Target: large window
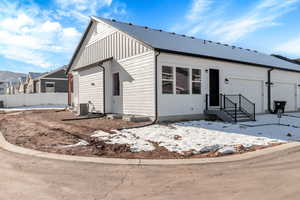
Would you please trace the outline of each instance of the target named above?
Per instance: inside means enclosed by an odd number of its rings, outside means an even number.
[[[113,76],[113,96],[119,96],[120,94],[120,84],[119,73],[114,73]]]
[[[176,94],[189,94],[189,69],[187,68],[183,68],[177,67],[176,70]]]
[[[201,70],[199,69],[192,69],[192,94],[201,94]]]
[[[165,94],[173,94],[173,77],[174,79],[173,72],[173,68],[168,66],[162,66],[162,93]]]

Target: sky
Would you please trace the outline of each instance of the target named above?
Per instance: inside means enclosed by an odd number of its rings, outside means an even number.
[[[247,48],[269,54],[275,53],[292,58],[300,58],[300,0],[177,0],[47,0],[21,0],[17,1],[11,0],[0,0],[0,70],[6,70],[25,73],[30,72],[44,72],[52,70],[63,65],[68,64],[82,35],[86,28],[91,16],[98,16],[132,23],[195,37]]]

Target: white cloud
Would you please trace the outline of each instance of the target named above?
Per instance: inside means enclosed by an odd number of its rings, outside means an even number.
[[[47,68],[58,63],[50,59],[49,58],[51,54],[60,54],[63,56],[68,56],[73,50],[77,42],[81,35],[77,29],[73,27],[65,27],[59,22],[43,16],[43,12],[34,5],[31,7],[23,7],[17,4],[11,4],[6,1],[0,3],[0,54],[6,58],[23,62],[29,64],[35,65],[39,67]],[[4,10],[2,6],[8,6],[10,12]]]
[[[300,36],[295,38],[294,38],[280,45],[275,48],[275,51],[278,51],[286,54],[290,54],[295,56],[300,57]]]
[[[97,15],[99,10],[105,7],[108,7],[112,5],[112,0],[56,0],[56,4],[60,7],[59,12],[61,15],[74,17],[78,20],[84,22],[88,20],[89,20],[89,16]]]
[[[213,2],[212,0],[193,0],[193,2],[191,8],[188,12],[186,16],[187,19],[191,21],[193,21],[201,19],[203,14],[207,11],[208,11],[210,7]]]
[[[227,13],[224,5],[216,4],[216,1],[208,0],[194,0],[191,8],[187,13],[186,20],[183,25],[178,25],[175,27],[181,27],[182,33],[185,29],[185,33],[194,35],[200,33],[223,42],[234,42],[244,37],[250,33],[263,28],[280,25],[277,20],[284,15],[294,10],[297,6],[297,4],[300,0],[261,0],[246,12],[244,14],[236,15],[234,19],[228,19]]]

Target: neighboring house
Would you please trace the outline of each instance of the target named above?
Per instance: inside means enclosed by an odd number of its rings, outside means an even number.
[[[7,89],[9,84],[6,82],[0,82],[0,95],[4,95],[7,94]]]
[[[5,94],[9,95],[18,94],[18,89],[19,85],[18,82],[9,81],[11,82],[7,83],[6,82]]]
[[[41,73],[29,72],[26,79],[27,86],[25,92],[26,93],[36,93],[35,82],[35,80],[45,74],[47,73]]]
[[[70,62],[68,70],[70,82],[70,103],[77,107],[82,103],[88,103],[92,112],[126,114],[148,116],[156,120],[169,120],[200,119],[209,111],[225,112],[220,108],[237,108],[246,115],[250,113],[252,118],[253,112],[262,113],[273,111],[273,100],[280,100],[287,101],[286,111],[297,111],[300,107],[300,65],[295,64],[269,55],[247,49],[195,38],[177,34],[102,18],[92,17],[90,22]],[[232,118],[232,114],[228,111],[227,115]]]
[[[26,93],[27,85],[26,81],[27,77],[20,77],[19,80],[19,88],[18,93],[22,94],[25,93]]]
[[[51,92],[60,93],[64,93],[68,92],[68,79],[66,73],[67,66],[63,66],[51,72],[43,74],[43,75],[38,77],[33,80],[34,84],[34,92],[37,93],[46,93]]]

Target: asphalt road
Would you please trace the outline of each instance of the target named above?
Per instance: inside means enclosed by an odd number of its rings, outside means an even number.
[[[82,200],[89,200],[112,199],[117,200],[128,199],[132,200],[137,199],[165,200],[169,199],[176,200],[190,199],[233,200],[245,200],[250,199],[261,200],[266,200],[270,199],[275,200],[300,199],[300,148],[292,149],[250,160],[231,163],[182,166],[124,166],[60,161],[44,159],[11,153],[0,149],[0,156],[1,160],[0,169],[0,200],[59,200],[63,199]]]

